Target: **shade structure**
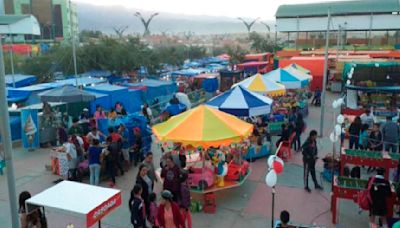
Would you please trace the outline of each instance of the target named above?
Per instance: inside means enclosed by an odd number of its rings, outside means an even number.
[[[184,145],[201,146],[205,148],[213,147],[226,146],[236,142],[240,142],[249,136],[253,130],[253,125],[245,122],[232,115],[220,111],[204,105],[201,105],[193,109],[187,111],[171,118],[167,121],[153,126],[153,132],[160,141],[167,141],[181,143]]]
[[[310,82],[309,77],[303,76],[306,75],[300,72],[301,71],[293,70],[289,71],[284,69],[278,68],[278,69],[271,71],[264,75],[264,77],[266,77],[271,80],[278,82],[282,84],[287,88],[285,89],[297,89],[306,87],[309,83]],[[293,71],[298,71],[296,75],[296,72]]]
[[[211,107],[218,109],[221,111],[237,116],[244,117],[248,117],[269,114],[271,110],[271,106],[273,101],[271,98],[252,92],[241,86],[237,86],[232,89],[227,91],[212,99],[208,102],[206,104]]]
[[[95,95],[88,93],[73,86],[69,85],[65,85],[61,87],[60,87],[50,90],[38,94],[42,102],[63,102],[67,103],[82,102],[86,102],[94,100],[96,98]]]
[[[234,87],[240,85],[249,90],[255,92],[271,96],[279,96],[284,95],[286,91],[285,86],[281,84],[269,79],[265,77],[260,74],[256,74],[256,75],[250,77],[232,86]]]
[[[120,190],[101,187],[69,181],[63,181],[58,184],[49,188],[25,201],[29,212],[38,207],[43,207],[66,211],[86,216],[86,227],[93,227],[94,224],[98,222],[112,211],[119,207],[122,203],[122,196]]]
[[[311,71],[305,68],[298,64],[292,63],[294,64],[291,64],[285,67],[284,69],[289,70],[293,70],[291,69],[297,70],[306,74],[311,74]]]

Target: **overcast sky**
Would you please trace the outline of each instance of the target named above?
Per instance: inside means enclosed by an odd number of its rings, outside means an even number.
[[[182,14],[193,15],[227,16],[230,17],[246,17],[253,18],[260,17],[263,19],[273,20],[278,6],[284,4],[293,4],[304,3],[327,2],[327,0],[239,0],[164,0],[71,0],[74,2],[79,2],[90,3],[98,5],[121,5],[130,8],[134,8],[149,11],[165,12]]]

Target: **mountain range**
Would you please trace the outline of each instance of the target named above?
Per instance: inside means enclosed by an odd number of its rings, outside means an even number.
[[[159,34],[163,33],[176,34],[182,33],[190,31],[198,35],[207,34],[243,33],[247,32],[245,25],[239,20],[234,18],[213,16],[197,16],[159,12],[159,15],[154,18],[150,25],[150,30],[152,33]],[[80,30],[99,30],[105,33],[111,34],[114,33],[114,28],[120,29],[128,26],[124,34],[143,33],[144,28],[139,18],[134,16],[134,12],[140,12],[146,20],[153,12],[148,12],[130,8],[126,8],[122,6],[101,6],[84,3],[78,3],[77,7],[79,26]],[[258,22],[253,26],[252,31],[263,32],[267,32],[266,26]],[[272,32],[274,29],[274,21],[262,21],[269,25]],[[253,19],[245,19],[245,20],[250,22]]]

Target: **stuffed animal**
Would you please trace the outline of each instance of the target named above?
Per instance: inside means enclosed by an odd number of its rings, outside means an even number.
[[[222,151],[218,150],[216,154],[217,159],[217,166],[216,164],[217,170],[217,186],[219,187],[223,187],[224,185],[224,176],[226,176],[228,169],[228,167],[225,161],[225,155]]]

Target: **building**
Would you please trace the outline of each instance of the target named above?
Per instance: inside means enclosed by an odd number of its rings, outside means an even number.
[[[276,21],[277,31],[287,33],[288,43],[290,39],[290,34],[295,36],[296,47],[299,39],[309,39],[309,33],[314,37],[318,36],[323,39],[327,29],[328,19],[327,15],[329,10],[331,17],[330,30],[337,32],[341,35],[346,42],[348,38],[362,38],[355,41],[358,43],[364,40],[370,46],[374,36],[386,37],[384,41],[380,40],[381,43],[377,42],[377,45],[382,45],[382,42],[388,42],[385,44],[389,44],[397,43],[400,27],[400,2],[397,0],[354,0],[348,1],[327,2],[308,4],[280,5],[276,13]],[[359,35],[351,37],[347,35],[349,32]]]
[[[78,34],[78,28],[77,11],[76,4],[72,3],[68,0],[4,0],[6,14],[13,14],[17,15],[26,14],[31,14],[35,16],[38,20],[40,25],[41,32],[41,36],[35,38],[35,39],[46,40],[55,40],[59,41],[66,40],[70,40],[71,36],[71,25],[73,29],[75,34]]]

